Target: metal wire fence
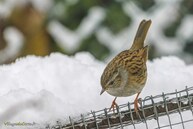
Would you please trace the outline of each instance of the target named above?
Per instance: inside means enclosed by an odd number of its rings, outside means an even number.
[[[52,129],[104,129],[109,128],[113,129],[117,128],[142,129],[171,129],[175,128],[180,129],[188,129],[192,128],[193,124],[193,87],[187,88],[187,86],[184,90],[172,92],[173,93],[163,93],[159,95],[155,96],[148,96],[143,99],[139,99],[140,110],[136,113],[134,110],[134,103],[129,103],[118,106],[114,112],[112,111],[109,112],[109,109],[105,109],[98,111],[93,111],[88,114],[81,114],[79,118],[73,118],[69,117],[69,122],[63,125],[61,124],[52,127]]]

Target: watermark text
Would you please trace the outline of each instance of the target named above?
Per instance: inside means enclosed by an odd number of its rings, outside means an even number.
[[[13,126],[11,127],[18,126],[33,126],[37,123],[33,122],[31,123],[29,122],[4,122],[4,125],[7,126]]]

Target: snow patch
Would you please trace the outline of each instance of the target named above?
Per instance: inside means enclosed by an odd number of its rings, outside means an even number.
[[[69,115],[73,117],[78,116],[82,113],[87,113],[93,110],[99,110],[110,106],[114,97],[106,93],[100,96],[101,85],[100,84],[100,77],[106,65],[100,61],[96,60],[93,56],[86,52],[76,54],[75,56],[68,56],[58,53],[52,53],[51,55],[44,57],[28,56],[24,58],[19,58],[16,62],[9,65],[4,65],[0,66],[0,80],[1,84],[0,97],[0,122],[3,128],[8,128],[2,123],[7,122],[34,122],[38,125],[42,125],[46,123],[53,123],[60,119],[65,121]],[[175,89],[183,89],[187,86],[192,86],[193,82],[193,65],[187,65],[180,59],[171,55],[170,57],[164,57],[156,59],[147,63],[148,67],[148,78],[147,83],[139,97],[144,98],[145,96],[161,94],[163,92],[167,93],[175,91]],[[117,104],[122,104],[128,102],[128,101],[133,102],[135,95],[128,97],[121,97],[117,99]]]

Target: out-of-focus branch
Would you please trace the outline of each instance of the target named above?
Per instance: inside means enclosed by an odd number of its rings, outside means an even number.
[[[6,46],[6,42],[3,35],[3,32],[5,28],[5,22],[3,18],[0,18],[0,50],[4,49]]]

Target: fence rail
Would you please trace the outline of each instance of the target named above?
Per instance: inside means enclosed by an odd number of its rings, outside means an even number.
[[[163,92],[161,95],[153,96],[148,96],[143,99],[139,99],[140,109],[137,114],[134,110],[133,107],[134,107],[134,103],[129,103],[121,105],[120,105],[116,108],[115,112],[111,111],[107,111],[110,109],[105,109],[98,111],[92,111],[91,113],[87,114],[81,114],[79,118],[74,119],[70,117],[69,118],[69,123],[64,125],[59,124],[53,127],[53,129],[94,129],[119,128],[123,128],[126,126],[136,129],[138,128],[136,126],[140,124],[144,126],[144,128],[148,129],[152,129],[152,125],[149,125],[148,121],[154,120],[154,129],[159,129],[168,127],[172,129],[174,127],[172,126],[181,125],[181,129],[185,129],[185,123],[193,122],[193,87],[187,88],[187,86],[184,90],[178,91],[176,90],[175,92],[164,94]],[[176,122],[172,122],[172,119],[171,114],[175,114],[179,115],[179,120]],[[163,125],[160,119],[160,118],[164,117],[163,116],[167,118],[168,124]],[[183,112],[187,112],[185,111],[189,111],[190,116],[189,119],[184,119]]]

